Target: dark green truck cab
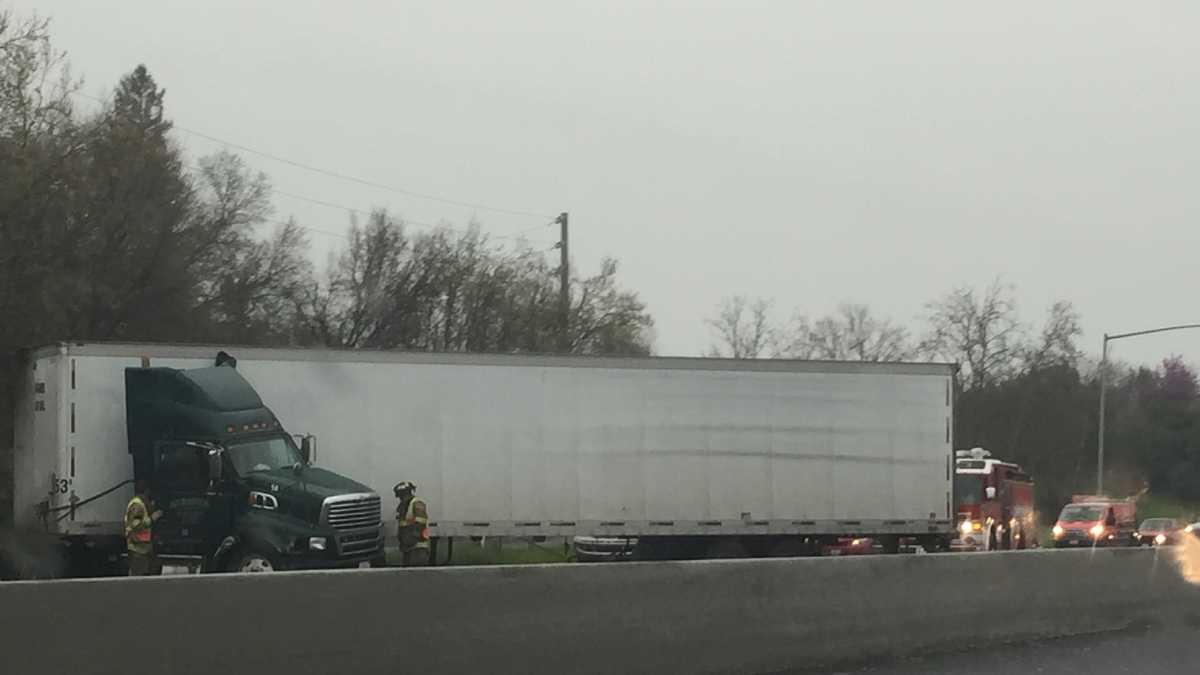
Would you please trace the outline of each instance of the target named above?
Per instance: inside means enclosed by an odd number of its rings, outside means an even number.
[[[236,361],[222,352],[215,367],[181,370],[161,367],[129,368],[125,370],[127,429],[135,479],[150,484],[155,507],[164,513],[154,526],[154,549],[159,558],[207,571],[264,571],[365,566],[383,559],[381,498],[365,485],[331,471],[312,466],[315,438],[306,435],[298,445],[236,367]]]

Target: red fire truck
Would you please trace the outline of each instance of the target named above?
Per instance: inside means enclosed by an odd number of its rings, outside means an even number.
[[[951,542],[951,549],[961,551],[1023,549],[1038,546],[1034,504],[1034,484],[1032,479],[1019,465],[993,458],[990,452],[978,447],[956,452],[954,491],[955,512],[957,516],[957,538]]]

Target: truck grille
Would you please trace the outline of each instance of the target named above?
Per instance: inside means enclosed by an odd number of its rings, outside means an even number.
[[[379,535],[378,530],[338,536],[339,554],[342,558],[376,553],[379,547]]]
[[[336,498],[326,502],[326,523],[336,530],[350,530],[371,527],[378,527],[381,523],[381,498],[376,495],[361,495],[357,496]]]

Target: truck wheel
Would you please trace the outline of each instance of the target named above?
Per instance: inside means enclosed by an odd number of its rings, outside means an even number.
[[[273,572],[282,570],[272,556],[255,552],[251,550],[237,550],[230,557],[228,571],[238,573],[252,573]]]

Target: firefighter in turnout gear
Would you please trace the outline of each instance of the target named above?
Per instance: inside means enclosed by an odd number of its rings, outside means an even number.
[[[153,575],[157,570],[154,559],[152,536],[152,526],[162,515],[161,511],[153,510],[149,487],[145,481],[138,480],[135,487],[135,495],[128,504],[124,517],[124,528],[128,554],[129,576]]]
[[[428,566],[430,558],[430,548],[427,505],[423,500],[415,496],[416,487],[412,482],[404,481],[394,485],[393,491],[399,502],[396,513],[400,549],[403,555],[403,566]]]

